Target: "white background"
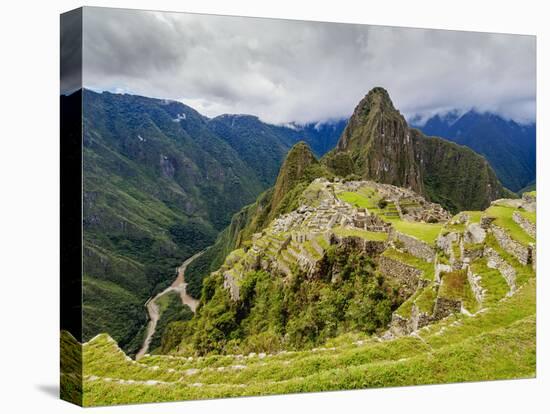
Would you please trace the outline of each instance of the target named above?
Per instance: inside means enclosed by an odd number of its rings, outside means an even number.
[[[58,400],[59,203],[59,138],[58,133],[59,13],[81,6],[78,1],[35,2],[11,0],[2,4],[1,19],[0,77],[2,84],[0,91],[0,304],[0,413],[76,413],[79,408]],[[548,257],[547,178],[550,173],[544,161],[550,154],[547,141],[550,33],[545,1],[422,1],[356,1],[340,0],[323,3],[293,0],[253,1],[238,0],[128,1],[94,1],[91,5],[299,19],[530,34],[537,34],[538,76],[537,113],[538,163],[538,357],[537,379],[313,394],[98,408],[92,412],[141,413],[200,412],[204,413],[293,412],[339,413],[350,412],[495,413],[550,412],[549,322],[548,315],[550,300],[548,277],[549,261]]]

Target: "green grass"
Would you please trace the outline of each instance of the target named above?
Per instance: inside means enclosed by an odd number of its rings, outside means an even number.
[[[310,241],[307,241],[302,244],[305,249],[312,258],[316,259],[320,259],[321,257],[320,253],[313,247]]]
[[[530,212],[522,210],[518,210],[519,214],[523,217],[528,220],[532,223],[536,225],[536,212]]]
[[[431,245],[434,244],[444,225],[439,223],[427,223],[413,222],[398,220],[391,221],[396,230],[407,235],[412,236]]]
[[[438,294],[439,296],[447,298],[461,301],[463,305],[468,311],[473,313],[479,309],[479,305],[474,296],[468,280],[466,270],[460,270],[443,274]]]
[[[378,202],[380,198],[374,193],[369,193],[365,191],[361,192],[342,192],[336,195],[339,199],[352,205],[359,208],[376,209],[378,208]]]
[[[333,232],[339,236],[344,237],[359,237],[371,241],[387,241],[388,237],[388,233],[384,232],[374,232],[361,229],[344,227],[336,226],[338,227],[333,228]]]
[[[434,305],[435,304],[435,300],[437,296],[437,291],[436,286],[432,283],[424,288],[415,300],[415,304],[416,304],[420,312],[426,313],[428,314],[432,314]]]
[[[416,268],[423,271],[423,278],[427,280],[433,281],[434,277],[434,264],[423,260],[417,257],[401,251],[391,248],[384,250],[382,255],[393,259]]]
[[[522,290],[475,317],[455,316],[418,331],[421,338],[403,337],[390,341],[379,342],[371,339],[355,344],[355,336],[348,334],[330,341],[333,347],[318,351],[300,351],[269,355],[264,358],[229,355],[189,359],[175,356],[154,356],[142,359],[139,364],[128,360],[104,335],[84,347],[85,372],[84,391],[84,402],[86,406],[129,403],[276,394],[440,383],[533,377],[536,369],[535,316],[535,284],[533,278]],[[121,379],[139,381],[155,380],[167,383],[149,384],[144,382],[120,383]],[[99,378],[90,381],[91,374]]]
[[[534,242],[534,239],[530,236],[513,220],[512,215],[515,209],[511,207],[500,205],[493,205],[486,210],[487,214],[488,215],[495,218],[494,224],[506,230],[510,237],[523,245],[527,245]]]
[[[320,235],[318,236],[316,236],[316,242],[325,250],[327,250],[330,245],[329,243],[324,236]]]
[[[485,291],[483,302],[484,306],[494,305],[498,301],[506,296],[510,288],[505,280],[497,269],[491,269],[487,267],[485,258],[480,258],[471,263],[471,268],[473,272],[481,277],[480,284]]]

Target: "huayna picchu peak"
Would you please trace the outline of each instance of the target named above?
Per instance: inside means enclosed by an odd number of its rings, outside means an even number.
[[[325,164],[338,175],[356,175],[362,178],[409,188],[424,195],[432,201],[440,203],[452,212],[468,209],[481,209],[487,207],[491,201],[510,194],[503,188],[489,164],[483,157],[469,149],[455,144],[440,138],[424,136],[420,131],[409,127],[405,119],[394,106],[387,91],[379,86],[371,90],[360,102],[355,109],[334,150],[325,156]]]

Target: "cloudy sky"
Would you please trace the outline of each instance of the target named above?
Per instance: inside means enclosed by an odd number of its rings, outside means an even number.
[[[182,101],[210,117],[224,113],[248,113],[272,123],[325,121],[349,116],[360,99],[374,86],[382,86],[388,90],[396,107],[409,118],[454,110],[464,111],[472,108],[491,111],[520,122],[534,121],[536,89],[535,62],[535,37],[526,36],[325,23],[92,8],[85,8],[84,13],[83,56],[84,86],[91,89],[130,93]]]

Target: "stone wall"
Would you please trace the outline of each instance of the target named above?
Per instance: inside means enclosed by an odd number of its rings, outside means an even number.
[[[353,249],[364,253],[368,256],[374,257],[379,255],[386,249],[387,245],[386,241],[367,240],[361,237],[355,236],[343,236],[343,237],[333,234],[330,239],[330,244],[337,244],[341,245],[346,248]]]
[[[394,259],[381,255],[379,261],[379,270],[381,274],[388,278],[394,279],[400,284],[406,287],[405,295],[409,296],[414,293],[419,285],[419,282],[423,274],[422,271],[412,266],[406,264]]]
[[[467,276],[470,286],[477,301],[477,302],[481,304],[484,298],[485,292],[480,283],[481,277],[473,272],[469,266],[468,265],[467,272]]]
[[[411,236],[406,235],[397,231],[396,230],[393,234],[394,239],[402,243],[403,249],[412,255],[425,260],[429,262],[433,262],[435,255],[435,251],[432,247],[425,243]]]
[[[487,266],[490,268],[497,269],[501,274],[507,282],[510,287],[510,292],[513,293],[516,288],[515,284],[516,278],[516,272],[514,268],[505,260],[493,249],[489,247],[485,247],[484,251],[484,255],[487,260]]]
[[[453,270],[451,266],[446,264],[438,263],[435,264],[434,272],[435,270],[434,279],[437,283],[441,283],[441,273],[451,272]]]
[[[442,319],[450,315],[461,311],[462,304],[460,300],[451,299],[438,296],[436,299],[433,316],[433,319],[438,320]]]
[[[425,312],[421,312],[415,304],[413,304],[411,312],[411,316],[408,322],[408,327],[412,333],[432,322],[432,316]]]
[[[518,211],[514,211],[512,215],[513,220],[528,234],[532,237],[536,239],[536,225],[529,220],[522,216]]]
[[[531,248],[520,243],[514,240],[501,228],[495,225],[491,225],[491,229],[500,247],[510,254],[516,257],[522,265],[528,265],[531,261]]]
[[[450,232],[448,233],[439,235],[436,241],[436,243],[437,247],[445,252],[448,257],[452,254],[452,243],[458,241],[459,236],[458,233],[454,232]]]

